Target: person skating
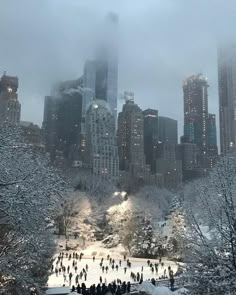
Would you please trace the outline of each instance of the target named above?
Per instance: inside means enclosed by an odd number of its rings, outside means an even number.
[[[118,271],[118,265],[116,265],[116,271]]]
[[[71,286],[71,282],[73,274],[70,272],[69,277],[69,283]]]
[[[86,263],[86,270],[88,273],[88,265]]]
[[[78,285],[79,279],[79,275],[77,274],[75,278],[76,285]]]
[[[127,268],[125,266],[124,271],[125,275],[126,274]]]
[[[99,281],[100,279],[100,284],[102,284],[102,276],[100,276]]]
[[[120,259],[119,261],[119,265],[121,268],[121,263],[122,263]]]
[[[87,278],[87,273],[85,271],[84,275],[84,279],[86,282]]]
[[[108,273],[109,267],[107,265],[105,269],[106,271],[106,273]]]
[[[95,256],[93,256],[93,263],[95,260]]]

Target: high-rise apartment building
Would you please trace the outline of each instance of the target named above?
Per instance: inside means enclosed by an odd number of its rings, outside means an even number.
[[[118,181],[119,173],[119,164],[117,144],[115,134],[115,124],[114,120],[113,115],[107,102],[103,100],[94,100],[88,108],[86,115],[86,164],[92,169],[92,174],[96,175],[101,178],[116,182]]]
[[[219,109],[220,131],[220,138],[221,154],[225,154],[232,151],[235,151],[236,145],[236,44],[229,45],[223,46],[218,50],[218,76],[219,98]]]
[[[177,120],[172,119],[167,117],[159,116],[158,121],[158,138],[160,142],[166,142],[171,143],[176,145],[178,142],[178,127]]]
[[[21,110],[21,106],[18,100],[18,96],[17,92],[18,88],[18,78],[13,76],[10,76],[5,74],[1,77],[0,82],[0,122],[2,123],[7,122],[13,124],[19,124],[20,120]]]
[[[185,80],[183,84],[184,102],[184,142],[188,143],[192,143],[196,144],[199,150],[200,163],[202,168],[208,168],[207,151],[208,153],[208,133],[207,135],[208,129],[208,88],[209,86],[206,78],[200,74],[189,77]]]
[[[142,111],[138,105],[134,101],[134,97],[133,93],[127,92],[125,94],[126,101],[122,109],[118,116],[118,128],[117,135],[118,141],[119,163],[120,170],[128,172],[135,178],[145,179],[150,172],[150,167],[145,163],[144,148],[144,120]]]
[[[158,141],[158,111],[153,109],[147,109],[143,111],[144,123],[144,151],[146,159],[146,163],[150,165],[152,174],[153,173],[155,173],[156,169],[156,163],[155,165],[156,156]]]

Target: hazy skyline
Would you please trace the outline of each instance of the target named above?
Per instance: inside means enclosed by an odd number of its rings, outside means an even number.
[[[10,75],[17,75],[19,79],[19,99],[22,105],[22,120],[29,120],[41,125],[43,114],[44,96],[50,94],[51,88],[56,81],[80,78],[83,72],[83,64],[87,58],[92,58],[97,40],[98,29],[107,13],[111,11],[118,13],[119,17],[119,78],[118,85],[119,93],[126,91],[134,91],[136,101],[142,109],[151,108],[158,109],[160,115],[177,119],[179,124],[179,137],[183,132],[183,103],[182,80],[193,74],[201,73],[208,78],[209,86],[209,112],[218,115],[217,46],[222,41],[235,41],[235,26],[236,4],[235,0],[222,1],[218,0],[187,0],[127,0],[0,0],[0,73],[6,72]]]

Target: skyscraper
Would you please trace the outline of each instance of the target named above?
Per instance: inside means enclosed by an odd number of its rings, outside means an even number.
[[[106,100],[111,109],[113,115],[116,121],[117,115],[117,93],[118,71],[118,16],[114,13],[109,13],[105,20],[104,28],[100,37],[100,43],[98,46],[95,59],[96,69],[95,95],[96,99]]]
[[[72,162],[79,159],[81,126],[82,122],[82,95],[80,87],[81,87],[81,80],[76,80],[63,82],[57,85],[53,92],[53,96],[49,96],[45,97],[44,114],[43,128],[46,142],[46,148],[51,154],[54,159],[56,151],[61,151],[65,159],[72,161]]]
[[[236,44],[220,47],[218,53],[218,76],[219,98],[219,108],[220,130],[220,136],[221,154],[225,154],[233,150],[235,150],[236,146]]]
[[[96,65],[95,61],[87,60],[85,63],[84,67],[83,78],[83,117],[87,116],[86,115],[86,111],[88,104],[90,104],[95,97],[95,93],[96,77]]]
[[[183,84],[184,102],[184,143],[195,143],[199,150],[200,163],[202,168],[207,168],[208,166],[207,154],[208,150],[207,143],[208,138],[207,135],[208,130],[207,126],[208,122],[208,92],[207,90],[209,86],[206,78],[200,74],[189,77],[185,80]]]
[[[144,123],[144,151],[146,159],[146,163],[150,165],[151,167],[151,172],[155,174],[156,168],[156,162],[155,164],[157,148],[158,140],[158,111],[153,109],[147,109],[143,111]]]
[[[112,113],[108,104],[108,103],[103,100],[94,100],[88,108],[86,115],[86,163],[91,169],[93,174],[98,176],[104,179],[110,180],[115,182],[118,181],[119,173],[119,163],[117,145],[115,135],[115,124]]]
[[[0,122],[2,123],[7,122],[13,124],[19,124],[20,120],[21,110],[21,106],[18,100],[18,96],[17,92],[18,88],[18,78],[13,76],[10,76],[5,74],[1,77],[0,84]]]
[[[216,163],[218,156],[217,137],[216,122],[216,118],[215,114],[208,114],[208,122],[207,126],[208,130],[208,155],[209,167],[212,168]]]
[[[167,117],[159,116],[158,119],[158,138],[160,142],[167,143],[171,143],[176,145],[178,142],[178,129],[177,120],[172,119]]]
[[[117,133],[119,158],[120,166],[120,170],[129,172],[131,176],[138,178],[145,179],[150,170],[145,163],[144,148],[144,120],[142,111],[139,107],[134,101],[134,97],[133,93],[127,92],[125,94],[126,101],[122,109],[118,116],[118,129]]]

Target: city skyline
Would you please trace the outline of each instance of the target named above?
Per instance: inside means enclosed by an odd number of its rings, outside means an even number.
[[[217,115],[217,129],[219,131],[218,118],[217,46],[221,40],[227,40],[234,36],[229,28],[232,27],[234,8],[233,1],[228,1],[228,17],[222,21],[222,4],[216,0],[214,9],[206,2],[201,0],[198,4],[190,3],[186,4],[181,0],[177,7],[173,1],[150,1],[144,5],[141,1],[137,3],[132,1],[128,4],[121,0],[118,4],[113,1],[104,1],[99,5],[93,1],[64,1],[57,3],[51,0],[50,4],[43,1],[41,7],[26,0],[23,1],[32,12],[32,16],[25,16],[20,8],[24,6],[21,1],[18,11],[17,0],[5,1],[0,13],[2,27],[0,34],[10,19],[13,25],[8,27],[8,32],[0,35],[0,40],[3,45],[0,50],[0,63],[2,71],[6,70],[9,75],[17,74],[20,80],[19,93],[19,99],[22,105],[22,119],[32,121],[41,125],[43,117],[43,106],[44,96],[48,94],[52,85],[58,80],[78,79],[83,71],[83,62],[93,54],[91,47],[96,40],[96,26],[108,11],[116,11],[119,15],[119,34],[120,38],[119,63],[119,94],[125,90],[134,91],[137,102],[142,109],[150,108],[157,109],[162,115],[178,120],[179,124],[179,135],[183,135],[183,119],[182,82],[186,77],[200,72],[207,76],[210,85],[209,92],[209,111]],[[58,23],[63,15],[63,27]],[[138,25],[137,18],[142,22],[142,26]],[[168,15],[168,21],[161,15]],[[45,25],[39,25],[43,19]],[[30,21],[30,33],[27,25]],[[183,34],[185,28],[189,34]],[[202,13],[202,5],[204,5],[204,13]],[[119,101],[120,106],[124,101]],[[35,22],[31,21],[34,16]]]

